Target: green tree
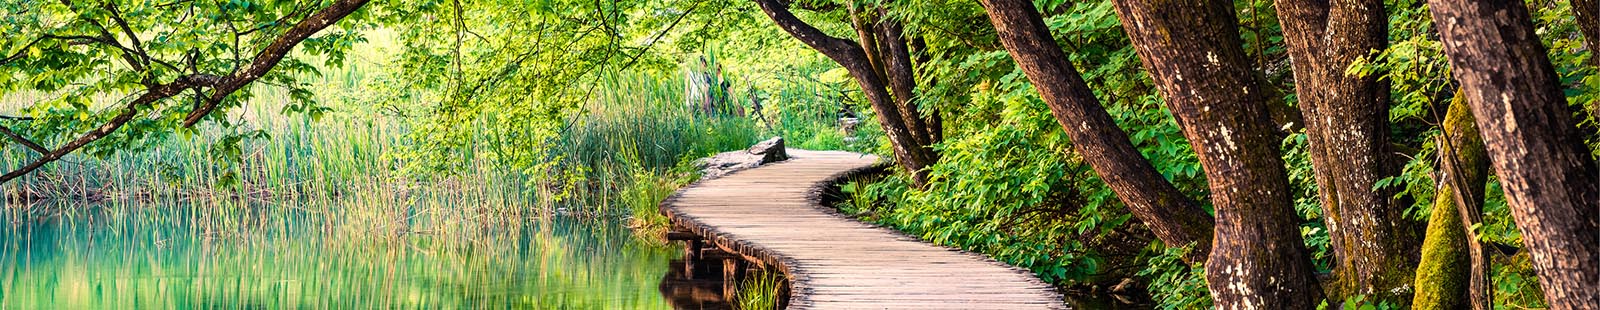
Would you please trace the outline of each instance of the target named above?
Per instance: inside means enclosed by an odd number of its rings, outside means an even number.
[[[1139,152],[1129,140],[1126,133],[1114,122],[1053,38],[1033,4],[1026,0],[990,0],[983,3],[1002,43],[1036,87],[1063,129],[1072,139],[1072,144],[1105,182],[1112,188],[1135,215],[1169,246],[1177,247],[1196,244],[1184,259],[1190,262],[1202,261],[1210,253],[1213,225],[1212,217],[1195,202],[1169,182]]]
[[[9,91],[29,90],[49,94],[51,98],[24,108],[28,116],[11,118],[24,123],[21,130],[4,129],[7,137],[40,153],[38,158],[1,176],[0,182],[13,180],[92,144],[92,153],[105,154],[209,120],[224,126],[232,126],[214,111],[238,106],[249,96],[247,87],[259,80],[289,88],[297,102],[291,109],[314,113],[318,111],[307,90],[295,81],[295,75],[314,73],[312,65],[289,54],[304,42],[309,52],[324,55],[329,62],[341,62],[345,48],[360,37],[350,29],[313,39],[314,35],[355,13],[369,1],[357,0],[280,2],[267,4],[244,1],[220,2],[193,1],[169,3],[116,1],[89,3],[66,0],[59,2],[27,2],[0,7],[6,17],[4,45],[9,55],[0,62],[0,88]],[[92,102],[111,98],[117,104],[103,111]],[[56,141],[65,141],[54,147],[43,146]],[[282,64],[286,69],[272,70]]]
[[[847,69],[863,90],[890,142],[897,161],[912,177],[914,184],[921,185],[927,183],[927,168],[939,159],[933,147],[943,137],[938,111],[925,111],[915,101],[913,96],[916,86],[908,40],[899,21],[888,17],[886,8],[876,5],[861,6],[856,4],[839,5],[831,3],[814,9],[826,11],[844,10],[860,40],[856,41],[833,36],[802,20],[789,10],[789,4],[774,0],[757,0],[758,5],[781,28]]]

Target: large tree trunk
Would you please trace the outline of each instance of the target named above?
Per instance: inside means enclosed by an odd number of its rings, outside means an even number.
[[[1346,69],[1359,58],[1387,47],[1387,20],[1383,0],[1322,1],[1310,0],[1276,0],[1276,6],[1292,62],[1296,89],[1309,143],[1309,149],[1335,260],[1332,283],[1324,283],[1332,292],[1330,299],[1341,300],[1348,295],[1367,294],[1377,300],[1407,302],[1412,298],[1404,295],[1412,281],[1417,262],[1418,235],[1415,224],[1404,217],[1404,205],[1392,202],[1394,190],[1374,190],[1379,179],[1397,174],[1399,167],[1390,160],[1388,133],[1389,86],[1375,74],[1363,76],[1345,74]]]
[[[1589,53],[1588,63],[1593,66],[1600,67],[1600,0],[1571,0],[1571,9],[1579,29],[1584,38],[1584,47]],[[1600,100],[1589,102],[1588,111],[1591,116],[1600,114]]]
[[[1243,52],[1232,2],[1220,0],[1116,0],[1115,7],[1142,60],[1196,152],[1207,175],[1217,216],[1212,252],[1206,265],[1208,286],[1219,309],[1314,309],[1322,298],[1307,251],[1299,235],[1296,213],[1292,205],[1286,173],[1265,101]]]
[[[886,76],[890,82],[889,86],[908,128],[913,129],[913,137],[918,140],[919,145],[930,148],[934,144],[938,142],[935,137],[933,128],[929,124],[931,120],[924,114],[914,97],[916,84],[912,60],[903,28],[899,22],[891,19],[882,19],[879,24],[876,32],[883,47]],[[888,15],[886,9],[879,7],[879,15]]]
[[[883,61],[880,53],[868,54],[861,44],[845,39],[830,36],[795,16],[789,11],[787,5],[777,0],[755,0],[761,9],[779,26],[794,37],[833,60],[845,68],[858,83],[877,116],[879,122],[890,140],[897,161],[913,178],[913,183],[919,186],[926,183],[928,173],[927,168],[937,160],[937,153],[919,137],[929,130],[910,126],[906,118],[918,118],[918,115],[906,115],[889,92],[885,76],[875,63]],[[864,38],[873,37],[877,30],[857,30]],[[876,21],[859,24],[876,25]]]
[[[1438,138],[1439,157],[1436,195],[1416,276],[1413,309],[1462,309],[1487,310],[1491,309],[1489,292],[1487,254],[1471,228],[1481,222],[1488,162],[1482,139],[1464,96],[1458,92],[1451,104],[1441,127],[1444,135]]]
[[[1132,144],[1125,133],[1108,114],[1054,39],[1031,0],[983,0],[983,5],[996,29],[999,39],[1040,93],[1058,122],[1072,140],[1073,145],[1088,163],[1128,206],[1131,212],[1142,221],[1168,246],[1179,247],[1194,243],[1195,247],[1186,260],[1193,262],[1202,261],[1210,252],[1213,224],[1211,216],[1164,178]]]
[[[1584,38],[1584,47],[1590,52],[1589,62],[1591,65],[1600,66],[1600,0],[1572,0],[1570,4],[1573,15]]]
[[[1548,301],[1554,309],[1600,309],[1600,244],[1600,174],[1581,141],[1552,65],[1536,34],[1528,9],[1521,1],[1451,0],[1429,0],[1430,6],[1455,77],[1461,84],[1483,136],[1492,166],[1502,181],[1507,199]]]
[[[943,120],[940,109],[930,109],[925,117],[927,134],[934,143],[938,143],[944,141],[944,131]],[[929,70],[926,65],[931,61],[932,56],[925,42],[925,36],[919,36],[909,42],[912,51],[917,54],[914,67],[926,72]],[[930,75],[930,77],[926,83],[926,87],[934,87],[939,82]],[[939,98],[927,98],[931,100],[939,100]]]
[[[877,16],[875,11],[866,12],[862,11],[858,5],[848,5],[848,12],[852,26],[856,32],[859,42],[867,59],[877,76],[882,77],[887,76],[883,62],[880,46],[874,29],[878,23]]]

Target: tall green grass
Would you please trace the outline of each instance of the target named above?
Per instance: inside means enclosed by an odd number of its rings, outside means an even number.
[[[353,50],[342,67],[322,66],[321,56],[295,55],[299,58],[319,65],[321,74],[300,77],[314,91],[314,98],[332,110],[329,114],[285,113],[284,108],[292,105],[288,92],[281,87],[257,83],[248,89],[249,101],[223,115],[232,128],[204,122],[191,133],[155,131],[134,148],[111,152],[109,156],[96,157],[80,151],[20,179],[0,186],[9,198],[45,198],[91,200],[120,199],[149,199],[154,196],[272,196],[337,195],[349,186],[381,181],[402,187],[392,172],[394,164],[383,155],[405,147],[402,133],[408,130],[405,119],[381,114],[376,109],[348,103],[348,98],[370,95],[364,86],[384,71],[382,65],[395,49],[392,31],[368,31],[370,41]],[[50,94],[25,93],[0,95],[0,112],[13,115]],[[0,169],[14,169],[39,156],[17,146],[0,149]],[[111,109],[116,106],[113,96],[95,100],[92,110]],[[34,133],[33,137],[47,146],[59,145],[62,141],[53,141],[44,133]],[[245,138],[237,150],[225,148],[230,135]],[[71,132],[53,139],[70,139]]]
[[[657,212],[657,204],[677,188],[695,180],[697,173],[691,163],[694,159],[725,151],[743,149],[760,139],[753,120],[737,116],[699,113],[684,105],[681,76],[657,77],[634,74],[615,74],[604,79],[589,109],[552,142],[548,157],[558,160],[539,182],[540,195],[556,206],[599,215],[629,215],[648,232],[664,229],[665,222]]]
[[[739,284],[738,293],[733,299],[737,309],[746,310],[773,310],[778,308],[781,298],[787,298],[781,291],[787,280],[783,274],[775,272],[763,271],[749,273]]]

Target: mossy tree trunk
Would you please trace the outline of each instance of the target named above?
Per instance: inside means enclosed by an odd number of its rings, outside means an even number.
[[[1207,176],[1217,216],[1211,255],[1205,265],[1207,282],[1218,309],[1315,309],[1322,296],[1315,279],[1309,255],[1301,238],[1275,129],[1269,115],[1267,103],[1243,51],[1233,2],[1220,0],[1117,0],[1113,4],[1143,63],[1198,156]]]
[[[1436,140],[1439,153],[1436,196],[1422,249],[1422,257],[1416,273],[1414,297],[1412,303],[1413,309],[1462,309],[1487,310],[1491,309],[1487,254],[1470,227],[1481,222],[1488,161],[1482,138],[1476,127],[1471,111],[1462,94],[1458,92],[1452,101],[1442,124],[1443,135]]]
[[[1405,205],[1394,201],[1394,189],[1375,190],[1378,180],[1398,174],[1400,168],[1392,158],[1388,134],[1389,85],[1376,74],[1356,75],[1345,73],[1352,63],[1388,47],[1387,16],[1383,0],[1324,1],[1304,0],[1276,0],[1276,6],[1291,59],[1300,109],[1304,118],[1312,165],[1334,256],[1332,283],[1324,283],[1334,301],[1355,294],[1370,295],[1369,300],[1391,301],[1402,304],[1412,299],[1406,295],[1414,276],[1420,238],[1416,223],[1404,217]]]
[[[1523,237],[1547,300],[1554,309],[1600,309],[1600,240],[1600,174],[1581,139],[1555,71],[1539,38],[1526,4],[1521,1],[1455,0],[1430,0],[1429,4],[1455,79],[1459,81],[1482,133],[1491,164],[1502,183],[1511,212]]]
[[[1038,90],[1057,121],[1071,139],[1073,145],[1085,160],[1140,220],[1148,226],[1160,240],[1169,246],[1179,247],[1195,243],[1194,250],[1184,259],[1192,263],[1202,261],[1209,253],[1212,240],[1213,220],[1199,204],[1187,197],[1159,173],[1154,167],[1132,144],[1125,133],[1107,112],[1051,35],[1039,12],[1030,0],[983,0],[982,4],[997,32],[997,36],[1019,66]]]

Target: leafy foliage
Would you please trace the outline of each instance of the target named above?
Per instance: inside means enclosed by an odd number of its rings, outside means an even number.
[[[316,103],[303,78],[320,74],[313,62],[340,64],[351,45],[362,41],[365,14],[337,15],[339,25],[305,41],[281,42],[298,23],[339,6],[352,4],[328,1],[283,1],[263,3],[246,1],[131,2],[13,1],[0,6],[4,22],[0,30],[8,35],[0,43],[0,92],[34,94],[11,114],[9,127],[52,150],[73,150],[82,145],[86,154],[102,157],[124,149],[141,150],[178,132],[193,135],[190,125],[203,119],[228,135],[215,141],[210,153],[221,162],[238,162],[240,141],[267,136],[262,132],[237,129],[242,120],[225,118],[226,112],[254,97],[252,81],[286,90],[291,100],[283,111],[319,116],[328,110]],[[273,45],[285,43],[300,47],[297,53],[277,62]],[[260,67],[275,68],[257,74]]]
[[[183,124],[204,100],[188,92],[135,107],[139,118],[86,148],[82,160],[157,162],[150,168],[187,188],[249,189],[279,181],[301,184],[291,191],[336,193],[341,185],[316,180],[369,177],[364,171],[381,170],[386,181],[448,181],[487,170],[502,173],[481,182],[519,182],[548,209],[603,216],[629,215],[649,231],[663,228],[653,203],[695,178],[691,159],[739,148],[766,136],[784,136],[797,147],[893,153],[857,85],[846,71],[777,28],[749,2],[726,0],[610,1],[468,1],[400,0],[371,5],[309,39],[257,82],[223,98],[198,128]],[[852,183],[845,211],[941,244],[977,251],[1033,271],[1054,284],[1078,288],[1132,277],[1145,281],[1160,309],[1208,308],[1202,269],[1181,262],[1183,247],[1156,243],[1082,159],[1025,76],[1015,66],[976,2],[947,0],[881,1],[793,0],[798,16],[837,37],[855,37],[846,6],[880,5],[914,37],[915,101],[923,111],[942,113],[945,136],[925,187],[912,187],[904,174]],[[0,5],[0,115],[0,125],[52,147],[109,122],[141,93],[188,75],[234,73],[295,22],[333,1],[8,1]],[[1198,202],[1210,194],[1196,155],[1141,67],[1110,1],[1035,1],[1056,38],[1116,122],[1159,172]],[[1406,216],[1426,220],[1436,184],[1437,124],[1455,87],[1424,0],[1388,0],[1391,46],[1349,66],[1345,74],[1378,76],[1391,85],[1390,136],[1404,159],[1402,172],[1379,181],[1378,187],[1399,189],[1397,199],[1415,202]],[[1529,4],[1592,153],[1599,157],[1600,69],[1587,64],[1568,2],[1546,1]],[[1272,0],[1235,1],[1248,58],[1282,100],[1273,107],[1293,111],[1298,102]],[[1304,239],[1319,270],[1327,270],[1333,260],[1302,125],[1289,124],[1282,146]],[[1511,308],[1544,305],[1525,253],[1495,258],[1496,300]],[[1496,181],[1490,180],[1484,224],[1474,228],[1483,241],[1520,248],[1522,241]],[[70,174],[127,178],[81,166],[43,172],[41,179]],[[7,139],[4,164],[20,165],[34,153]],[[1383,308],[1388,304],[1358,296],[1338,303],[1347,308]],[[306,131],[331,131],[349,139],[310,137]],[[327,119],[343,123],[343,130],[310,124]],[[708,97],[720,105],[715,110],[694,107]],[[257,143],[269,139],[291,142],[272,149]],[[138,180],[105,186],[162,182]]]
[[[1138,275],[1151,278],[1149,286],[1152,300],[1159,300],[1158,308],[1166,310],[1187,309],[1209,309],[1213,307],[1205,281],[1203,266],[1198,264],[1192,265],[1185,264],[1181,259],[1186,252],[1192,250],[1192,247],[1169,247],[1160,255],[1151,257],[1144,270],[1139,271]]]

